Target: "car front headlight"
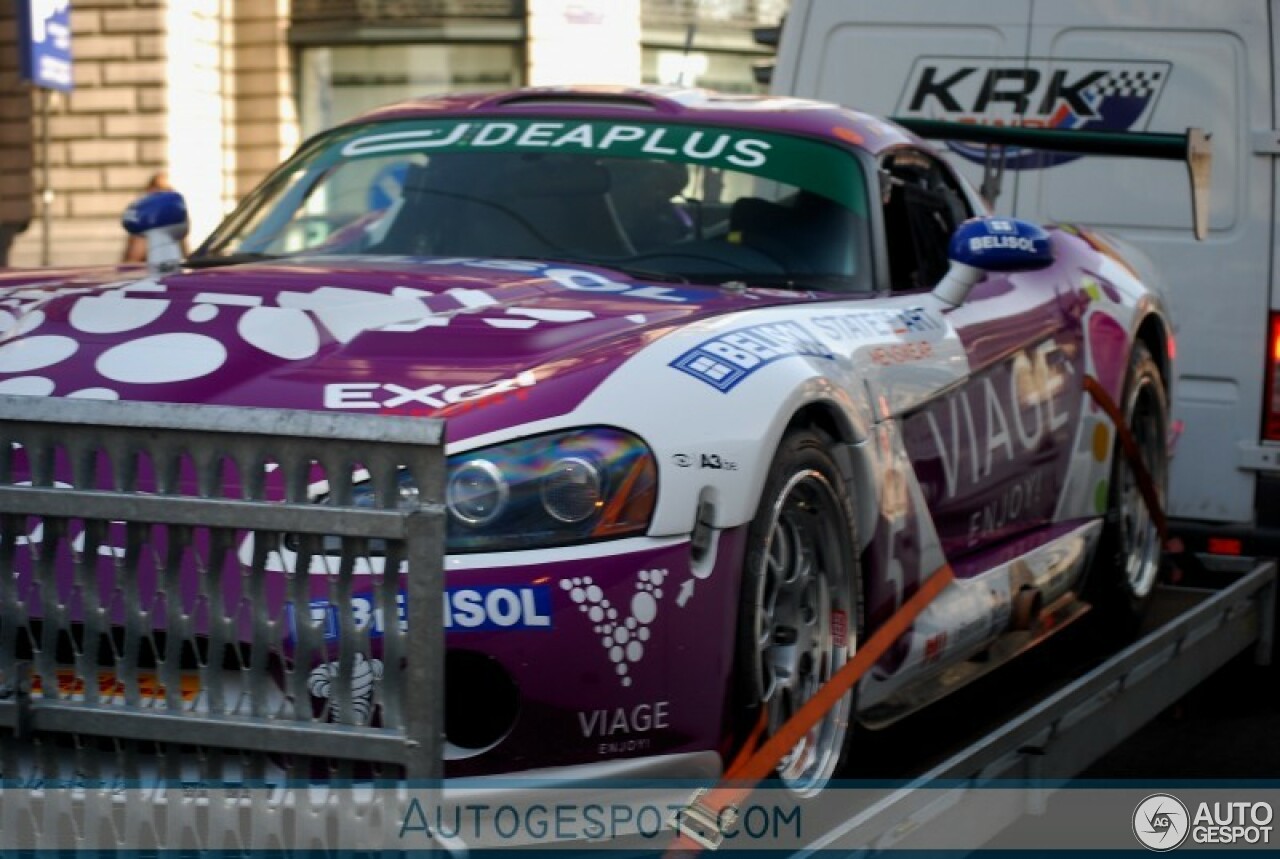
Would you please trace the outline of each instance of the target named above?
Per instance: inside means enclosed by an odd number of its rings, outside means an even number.
[[[447,512],[446,547],[450,554],[552,547],[639,535],[647,530],[656,501],[657,471],[653,456],[645,444],[635,436],[612,428],[596,427],[538,436],[452,456],[448,459],[444,501]],[[409,475],[401,474],[399,489],[401,503],[417,504],[418,491]],[[374,507],[373,487],[366,483],[353,486],[353,504]]]

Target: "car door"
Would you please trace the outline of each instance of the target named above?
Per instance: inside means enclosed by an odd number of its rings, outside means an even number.
[[[970,371],[965,380],[903,417],[904,443],[947,557],[955,560],[1052,522],[1065,483],[1082,394],[1081,326],[1064,312],[1063,272],[1052,268],[1037,272],[989,273],[948,317],[963,344]],[[885,162],[884,222],[891,288],[896,294],[929,290],[946,270],[948,241],[958,222],[970,213],[951,169],[927,151],[910,148],[893,153]]]

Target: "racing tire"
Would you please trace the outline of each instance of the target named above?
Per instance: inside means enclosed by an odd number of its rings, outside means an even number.
[[[739,612],[736,670],[739,718],[743,727],[759,722],[763,707],[767,720],[766,735],[771,735],[849,659],[856,646],[860,601],[853,501],[831,454],[831,439],[817,429],[803,428],[786,433],[773,462],[754,518],[749,527]],[[854,692],[848,693],[776,767],[775,777],[797,796],[815,796],[833,776],[845,757],[851,734]]]
[[[1110,630],[1127,639],[1137,633],[1152,598],[1161,567],[1163,549],[1159,529],[1142,496],[1133,471],[1117,438],[1113,445],[1106,518],[1092,570],[1085,585],[1084,597],[1102,616]],[[1155,485],[1156,494],[1163,506],[1167,500],[1169,412],[1167,395],[1160,369],[1146,345],[1138,340],[1131,351],[1124,395],[1118,404]]]

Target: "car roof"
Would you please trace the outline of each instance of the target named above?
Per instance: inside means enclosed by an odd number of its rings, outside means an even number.
[[[498,92],[450,94],[413,99],[391,104],[357,117],[343,124],[450,116],[525,117],[534,116],[573,119],[685,122],[797,134],[832,140],[878,155],[885,150],[908,143],[919,144],[919,139],[898,125],[884,119],[822,101],[775,96],[724,94],[704,89],[654,86],[569,86],[563,87],[531,87]]]

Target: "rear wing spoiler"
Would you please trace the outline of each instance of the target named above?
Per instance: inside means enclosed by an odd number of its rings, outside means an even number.
[[[1197,239],[1204,240],[1208,232],[1211,149],[1208,134],[1199,128],[1189,128],[1184,134],[1003,127],[925,119],[893,117],[893,121],[926,139],[949,140],[1068,153],[1181,161],[1187,165],[1191,186],[1194,233]]]

